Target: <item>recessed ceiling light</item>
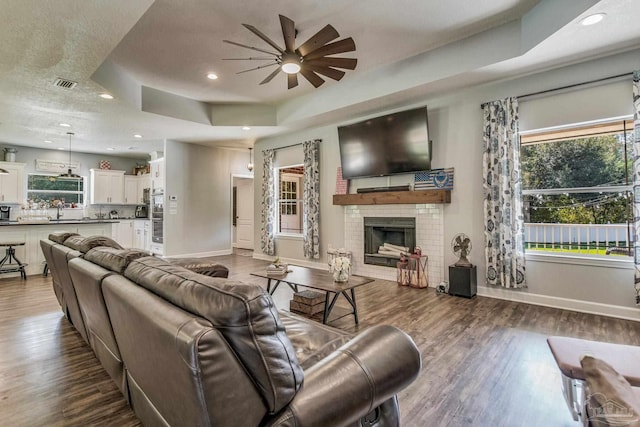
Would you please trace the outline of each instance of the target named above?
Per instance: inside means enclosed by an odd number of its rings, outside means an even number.
[[[134,134],[133,137],[138,139],[142,138],[142,135],[140,134]]]
[[[65,148],[63,147],[59,147],[56,149],[61,150],[65,150]]]
[[[596,24],[602,21],[606,15],[605,13],[599,13],[588,16],[580,21],[580,24],[584,26],[588,26]]]
[[[71,125],[67,123],[60,123],[59,125],[62,127],[71,127]]]
[[[116,149],[113,147],[109,147],[105,149],[108,151],[113,151]]]
[[[115,98],[110,94],[106,93],[101,93],[99,96],[104,99],[111,100]]]
[[[44,144],[45,143],[49,144],[53,142],[50,140],[44,140]]]
[[[241,129],[244,131],[246,131],[251,130],[251,127],[247,126],[243,126]]]
[[[218,75],[212,72],[211,72],[207,74],[207,78],[209,79],[214,80],[218,79]]]

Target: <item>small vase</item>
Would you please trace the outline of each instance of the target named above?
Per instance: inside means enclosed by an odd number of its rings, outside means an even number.
[[[349,278],[349,274],[348,270],[344,269],[346,270],[334,270],[333,273],[333,278],[335,282],[347,282]]]

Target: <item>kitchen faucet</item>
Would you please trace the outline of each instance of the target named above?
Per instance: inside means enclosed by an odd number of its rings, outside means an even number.
[[[63,216],[63,212],[61,212],[62,207],[62,203],[58,203],[56,207],[57,209],[57,214],[56,219],[58,220]]]

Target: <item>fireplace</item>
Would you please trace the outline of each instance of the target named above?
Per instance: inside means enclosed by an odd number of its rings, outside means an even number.
[[[379,250],[385,243],[394,247],[407,247],[409,252],[413,252],[416,244],[416,219],[408,217],[364,217],[364,263],[369,264],[382,266],[395,267],[400,258],[399,254],[379,253]]]

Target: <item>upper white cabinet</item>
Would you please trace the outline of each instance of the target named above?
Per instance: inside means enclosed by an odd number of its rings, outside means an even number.
[[[150,174],[146,174],[138,176],[138,199],[137,204],[143,204],[144,202],[144,190],[146,189],[150,189],[151,187],[151,178]]]
[[[25,178],[24,173],[25,163],[8,162],[0,162],[0,167],[6,170],[9,174],[0,175],[0,203],[24,203],[24,196]]]
[[[139,203],[138,190],[139,176],[129,175],[124,177],[124,204],[135,204]]]
[[[151,187],[151,181],[150,174],[136,176],[132,175],[125,175],[124,180],[124,204],[144,204],[144,189]]]
[[[151,178],[152,190],[164,189],[165,165],[165,158],[158,159],[149,161],[151,174]]]
[[[124,171],[94,169],[90,169],[91,187],[91,204],[124,204]]]

